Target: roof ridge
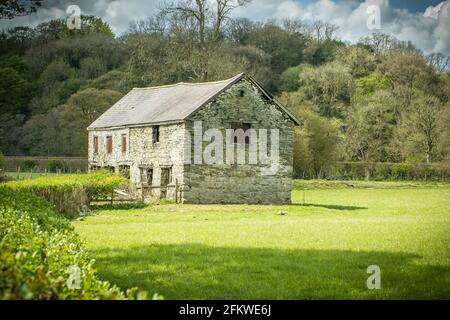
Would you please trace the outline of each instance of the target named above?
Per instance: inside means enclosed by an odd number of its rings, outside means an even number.
[[[148,87],[144,87],[138,88],[140,87],[135,87],[131,90],[146,90],[153,89],[166,88],[178,86],[182,85],[189,86],[193,86],[206,85],[224,83],[230,82],[237,78],[238,78],[245,74],[243,72],[231,78],[224,80],[222,80],[207,82],[190,83],[184,82],[179,82],[175,84],[164,85],[158,86]]]

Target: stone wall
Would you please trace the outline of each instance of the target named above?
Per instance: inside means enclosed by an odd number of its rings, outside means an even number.
[[[217,97],[214,101],[205,106],[186,121],[186,129],[193,134],[195,121],[202,121],[203,132],[213,127],[224,131],[231,128],[231,122],[244,122],[251,123],[251,129],[280,129],[280,166],[278,172],[274,175],[262,175],[261,170],[264,166],[260,164],[233,165],[223,164],[206,165],[202,164],[193,164],[193,158],[190,164],[185,166],[184,180],[188,188],[183,194],[183,202],[188,203],[245,203],[286,204],[291,203],[291,184],[293,157],[293,122],[276,104],[269,101],[253,84],[246,80],[242,80]],[[245,150],[247,159],[249,151],[248,145]],[[205,147],[209,142],[204,142]]]
[[[293,154],[293,121],[276,104],[270,101],[248,80],[243,79],[222,93],[215,99],[197,111],[183,123],[164,125],[160,125],[160,142],[152,143],[152,126],[112,130],[89,131],[89,166],[111,166],[117,169],[121,165],[130,165],[130,190],[139,196],[141,192],[141,181],[140,168],[153,168],[153,187],[161,185],[161,168],[171,166],[172,178],[167,194],[167,198],[174,198],[175,180],[182,189],[182,202],[187,203],[244,203],[287,204],[291,202],[291,185]],[[251,123],[251,129],[279,129],[280,145],[280,167],[274,175],[263,175],[261,170],[266,165],[258,164],[233,165],[229,164],[194,164],[194,125],[196,121],[201,121],[204,132],[209,129],[218,129],[225,133],[225,129],[230,129],[233,122]],[[110,155],[106,153],[106,135],[113,135],[113,151]],[[127,135],[128,145],[126,154],[121,152],[121,134]],[[93,154],[93,136],[99,137],[99,154]],[[161,196],[159,188],[153,188],[148,197],[157,199]],[[185,148],[191,148],[190,162],[186,157]],[[192,145],[188,144],[187,134],[191,136]],[[246,146],[246,158],[249,154],[249,147]],[[207,146],[210,142],[203,142],[203,147]],[[224,152],[227,145],[224,140]]]
[[[184,137],[184,126],[181,122],[180,124],[160,125],[160,137],[159,142],[152,143],[152,127],[144,127],[109,130],[98,130],[89,132],[89,150],[88,155],[90,167],[113,167],[117,173],[120,165],[130,166],[130,191],[137,196],[141,196],[141,181],[140,168],[153,168],[153,179],[152,186],[146,188],[145,197],[151,199],[160,198],[162,189],[158,188],[161,182],[161,168],[171,168],[172,174],[172,178],[167,191],[167,198],[174,198],[175,184],[176,180],[181,185],[183,182],[183,165],[182,152]],[[106,137],[110,135],[113,137],[113,146],[111,155],[106,152]],[[122,153],[121,138],[124,133],[127,137],[127,152]],[[98,139],[99,147],[98,154],[94,154],[93,140],[95,135]]]

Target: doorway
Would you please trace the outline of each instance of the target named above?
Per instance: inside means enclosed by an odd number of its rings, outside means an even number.
[[[167,198],[167,186],[171,183],[172,175],[172,168],[170,167],[164,167],[166,168],[161,168],[161,185],[160,183],[161,189],[161,198],[163,199]]]

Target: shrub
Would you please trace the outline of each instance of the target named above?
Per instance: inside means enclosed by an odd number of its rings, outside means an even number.
[[[116,189],[127,183],[125,178],[115,175],[113,175],[103,171],[86,174],[79,174],[44,177],[30,180],[12,181],[6,184],[13,189],[27,191],[44,198],[52,204],[57,212],[71,216],[75,216],[82,208],[90,203],[93,198],[101,198],[111,194]]]
[[[0,151],[0,168],[4,168],[6,161],[5,163],[5,159],[2,153]]]
[[[67,164],[62,160],[52,159],[53,160],[49,160],[46,167],[49,172],[57,172],[58,169],[63,171],[67,168]]]
[[[92,261],[88,257],[82,243],[67,220],[57,215],[48,202],[24,190],[15,190],[5,184],[0,187],[0,299],[122,299],[145,298],[146,293],[132,289],[124,293],[119,288],[99,279]]]
[[[29,170],[34,169],[38,166],[38,162],[37,160],[29,159],[25,159],[21,161],[20,160],[19,164],[21,168],[21,170]]]
[[[413,172],[412,167],[412,165],[408,163],[400,163],[392,166],[392,176],[397,179],[407,179],[411,178]]]

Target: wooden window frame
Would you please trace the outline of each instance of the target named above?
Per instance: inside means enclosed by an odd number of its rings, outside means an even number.
[[[106,153],[108,154],[112,154],[113,148],[113,139],[112,135],[108,135],[107,137],[106,135]]]
[[[126,134],[122,134],[121,137],[121,149],[122,153],[126,153],[128,150],[128,141],[127,136]]]
[[[160,141],[160,126],[158,125],[154,125],[156,126],[152,126],[152,143],[159,143]]]
[[[93,136],[93,151],[96,156],[99,152],[99,150],[98,145],[99,147],[98,140],[98,136]]]

